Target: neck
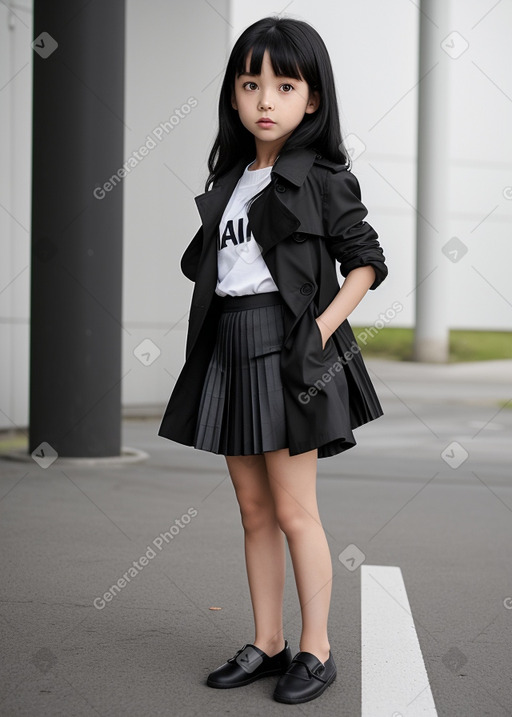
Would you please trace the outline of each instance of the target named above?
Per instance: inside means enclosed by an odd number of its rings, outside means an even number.
[[[285,142],[288,137],[285,137],[272,143],[266,142],[262,142],[256,138],[255,139],[256,159],[250,167],[253,170],[264,168],[273,165],[276,161]]]

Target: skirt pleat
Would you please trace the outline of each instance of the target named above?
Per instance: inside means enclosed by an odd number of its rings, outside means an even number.
[[[194,444],[196,448],[226,455],[253,455],[288,447],[283,390],[280,371],[280,352],[284,337],[283,316],[283,300],[278,291],[264,294],[248,295],[237,297],[216,297],[221,309],[216,340],[205,378],[199,407]]]
[[[251,383],[254,387],[251,395],[252,408],[253,432],[253,442],[255,446],[262,445],[263,441],[264,430],[262,424],[265,419],[266,413],[266,405],[263,404],[264,399],[263,395],[266,389],[262,378],[261,371],[263,362],[261,357],[254,361],[251,367]],[[255,352],[258,345],[262,345],[261,339],[262,337],[261,322],[258,322],[253,328],[252,339]],[[261,314],[268,318],[264,308],[261,308]]]

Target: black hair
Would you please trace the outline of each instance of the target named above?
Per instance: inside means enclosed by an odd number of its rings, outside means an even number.
[[[336,92],[331,63],[325,44],[316,30],[304,21],[274,16],[264,18],[249,26],[239,37],[230,53],[220,93],[218,111],[219,130],[208,158],[209,176],[205,185],[205,190],[242,158],[249,163],[255,156],[254,135],[245,128],[231,102],[236,77],[246,70],[246,59],[251,49],[250,73],[260,74],[264,52],[268,49],[273,70],[276,76],[284,76],[306,81],[311,91],[318,90],[321,103],[315,112],[305,114],[303,119],[282,147],[280,154],[297,147],[312,148],[328,159],[343,164],[351,164],[342,140]]]

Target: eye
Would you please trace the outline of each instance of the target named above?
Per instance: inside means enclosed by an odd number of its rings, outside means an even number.
[[[288,83],[285,83],[281,85],[281,87],[285,93],[289,93],[294,89],[292,85]]]
[[[249,89],[253,89],[257,87],[257,85],[256,83],[252,81],[248,81],[248,82],[243,83],[242,87],[245,89],[247,88]],[[249,88],[248,87],[249,85],[254,86]]]

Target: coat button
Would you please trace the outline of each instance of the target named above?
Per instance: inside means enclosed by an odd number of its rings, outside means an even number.
[[[281,184],[277,183],[276,186],[276,191],[281,192],[281,193],[286,191],[286,187]]]
[[[316,154],[315,158],[318,159],[322,159],[322,155],[320,154]]]
[[[300,289],[300,293],[304,295],[309,295],[311,294],[313,290],[313,286],[311,283],[307,282],[308,283],[303,284]]]
[[[306,239],[306,235],[305,233],[297,232],[293,234],[293,237],[294,241],[299,242],[304,242]]]

